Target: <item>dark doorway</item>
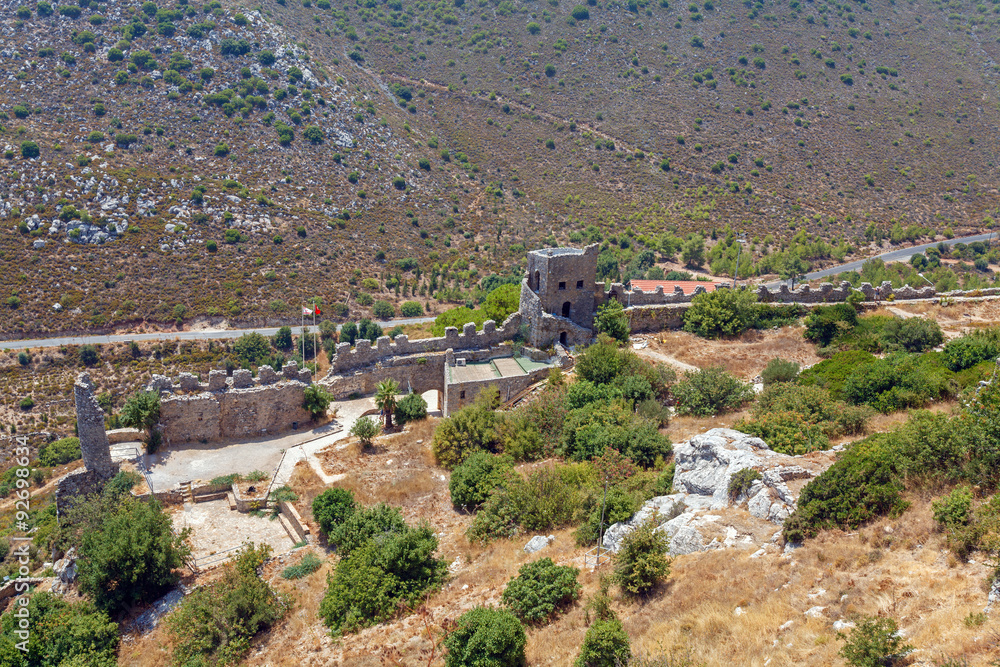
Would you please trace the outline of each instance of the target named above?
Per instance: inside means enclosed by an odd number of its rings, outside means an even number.
[[[571,302],[568,301],[563,304],[562,309],[562,316],[566,318],[570,317],[571,306]]]
[[[541,272],[537,271],[534,274],[534,288],[536,292],[540,290],[540,273]]]
[[[568,339],[567,332],[563,331],[561,333],[560,331],[559,341],[561,345],[566,346],[568,345]]]

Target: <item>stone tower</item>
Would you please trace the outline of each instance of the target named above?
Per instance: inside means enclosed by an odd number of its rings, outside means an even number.
[[[603,284],[599,288],[596,283],[597,259],[601,248],[596,243],[583,249],[569,248],[548,248],[528,252],[527,273],[522,284],[520,311],[531,330],[530,343],[536,346],[544,346],[556,341],[566,344],[586,343],[591,338],[595,308],[603,296]]]
[[[81,373],[75,382],[74,391],[78,431],[83,461],[86,469],[102,477],[110,477],[115,474],[116,468],[111,459],[109,442],[104,427],[104,412],[94,396],[94,386],[88,373]]]

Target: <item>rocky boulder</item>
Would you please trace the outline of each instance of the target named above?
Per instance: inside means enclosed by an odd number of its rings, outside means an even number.
[[[802,486],[832,464],[833,452],[818,452],[803,456],[789,456],[772,451],[763,440],[734,430],[717,428],[675,445],[674,494],[649,499],[629,521],[614,524],[605,531],[602,547],[616,553],[624,536],[646,521],[656,522],[657,530],[670,536],[670,553],[676,555],[724,547],[762,548],[757,553],[767,553],[767,549],[777,552],[775,544],[781,532],[775,530],[792,512]],[[744,469],[754,469],[762,476],[735,498],[730,498],[729,485],[733,475]],[[740,513],[731,516],[722,511],[733,506],[745,508],[750,516]]]

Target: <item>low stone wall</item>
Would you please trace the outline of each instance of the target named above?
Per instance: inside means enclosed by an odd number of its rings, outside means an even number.
[[[690,305],[688,302],[684,304],[651,306],[635,306],[625,309],[630,321],[631,333],[653,332],[669,329],[677,329],[683,327],[683,314]]]
[[[237,510],[242,513],[248,513],[256,509],[264,510],[267,504],[267,494],[270,480],[265,480],[255,483],[255,492],[248,495],[243,495],[239,488],[239,484],[234,482],[231,487],[237,507]]]
[[[300,514],[292,504],[286,501],[282,500],[278,502],[279,508],[298,538],[296,542],[309,541],[310,530],[302,519]]]
[[[142,441],[143,437],[143,433],[139,429],[129,428],[121,428],[107,431],[107,437],[109,444],[118,444],[128,442],[135,442]]]
[[[400,335],[393,339],[387,336],[379,337],[374,346],[366,339],[356,340],[354,350],[348,342],[337,343],[336,354],[331,363],[333,373],[340,374],[365,367],[395,357],[415,355],[426,355],[451,349],[456,350],[487,349],[514,338],[520,330],[521,316],[520,312],[515,312],[498,328],[493,320],[488,320],[484,323],[482,331],[477,332],[474,323],[466,323],[461,334],[456,327],[447,327],[445,337],[432,338],[410,341],[406,335]]]

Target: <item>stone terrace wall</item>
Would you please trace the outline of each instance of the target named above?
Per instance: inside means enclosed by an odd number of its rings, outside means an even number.
[[[519,331],[522,317],[518,311],[509,316],[499,329],[491,319],[485,322],[482,331],[476,332],[474,323],[466,323],[461,334],[456,327],[447,327],[445,337],[424,339],[409,341],[407,335],[400,335],[393,339],[387,336],[381,336],[373,347],[369,340],[357,339],[354,350],[348,342],[337,344],[336,355],[332,361],[332,372],[338,374],[368,366],[395,357],[443,352],[448,349],[458,350],[487,349],[515,337]]]
[[[223,439],[258,436],[283,432],[291,429],[294,422],[305,423],[312,417],[302,406],[305,388],[313,381],[309,369],[298,369],[295,362],[290,362],[278,373],[269,366],[261,366],[256,379],[245,369],[235,370],[231,379],[221,370],[210,371],[208,383],[200,383],[194,375],[182,373],[176,384],[164,376],[154,376],[149,389],[161,391],[161,418],[164,443],[168,445],[194,441],[207,442]]]

